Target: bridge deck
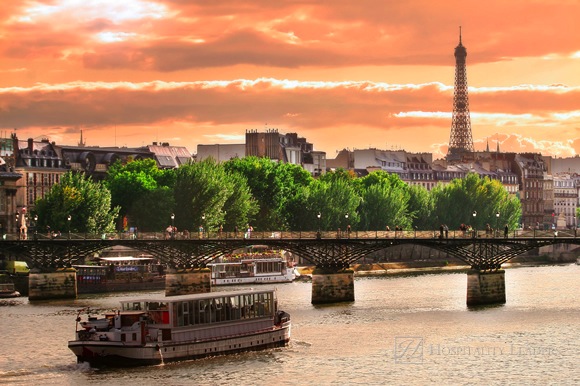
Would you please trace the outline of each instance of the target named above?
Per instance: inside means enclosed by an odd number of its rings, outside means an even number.
[[[438,231],[363,231],[342,232],[334,231],[312,232],[254,232],[250,235],[230,232],[216,232],[167,234],[163,232],[151,233],[124,233],[90,234],[68,233],[57,236],[37,233],[29,234],[25,241],[14,234],[7,235],[0,240],[0,253],[5,258],[21,258],[29,262],[30,267],[53,268],[69,266],[101,250],[117,245],[125,245],[151,254],[168,266],[178,268],[203,267],[215,258],[251,244],[262,244],[289,251],[321,268],[338,269],[346,268],[369,253],[403,244],[416,244],[440,250],[469,264],[475,269],[492,270],[500,268],[501,264],[522,253],[542,246],[560,243],[580,244],[575,230],[548,231],[534,230],[518,230],[507,233],[471,232],[450,231],[446,234]]]

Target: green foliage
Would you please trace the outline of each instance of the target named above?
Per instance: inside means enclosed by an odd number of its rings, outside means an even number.
[[[197,229],[201,225],[207,230],[215,230],[222,226],[226,230],[233,230],[236,226],[241,230],[250,222],[251,216],[257,212],[257,205],[251,194],[245,178],[241,175],[236,175],[227,171],[223,164],[219,164],[211,158],[198,162],[193,162],[182,166],[177,170],[174,194],[176,214],[175,221],[178,228]]]
[[[254,228],[258,230],[279,230],[288,228],[289,218],[294,215],[289,209],[295,201],[295,195],[301,188],[310,184],[313,179],[309,173],[298,165],[278,163],[266,158],[246,157],[242,159],[232,159],[224,164],[225,169],[233,174],[240,174],[246,179],[252,195],[259,206],[252,223]]]
[[[499,181],[486,178],[480,178],[477,174],[471,173],[462,179],[456,179],[446,186],[439,185],[431,191],[434,203],[433,217],[441,223],[448,225],[450,229],[458,229],[461,224],[470,225],[476,229],[484,229],[488,223],[493,228],[507,224],[510,229],[516,229],[521,215],[521,203],[517,197],[509,195]],[[495,213],[501,214],[498,218]],[[476,215],[472,216],[475,211]]]
[[[133,226],[137,226],[140,231],[163,231],[170,223],[170,217],[174,210],[175,206],[175,202],[173,194],[173,190],[167,187],[159,187],[159,188],[146,192],[134,201],[132,205],[132,214],[131,218]]]
[[[50,191],[44,198],[37,201],[35,207],[37,213],[39,217],[38,225],[40,229],[50,225],[52,230],[95,233],[109,232],[114,230],[114,222],[120,210],[116,207],[111,210],[111,194],[104,184],[87,179],[84,174],[68,172],[62,176],[59,184],[53,185]],[[71,220],[66,220],[70,214]]]
[[[111,192],[113,206],[119,206],[121,217],[128,216],[132,219],[139,219],[139,221],[131,224],[137,226],[143,229],[158,229],[160,219],[154,219],[152,214],[159,215],[173,209],[168,209],[162,206],[152,211],[142,204],[150,199],[152,192],[159,190],[154,196],[165,190],[161,188],[168,188],[172,189],[175,183],[176,173],[175,169],[160,170],[154,159],[146,159],[129,162],[125,166],[118,161],[109,168],[106,179],[106,183]],[[145,222],[145,218],[150,220],[153,222]],[[141,203],[137,207],[133,206],[137,203]],[[162,204],[167,202],[161,201]],[[145,209],[145,213],[141,212]]]
[[[299,217],[292,220],[292,224],[300,230],[335,230],[339,228],[344,229],[349,223],[354,230],[359,221],[358,215],[356,210],[360,202],[360,199],[352,185],[347,180],[339,178],[330,178],[325,180],[319,179],[312,182],[307,189],[302,190],[301,208],[297,208]],[[344,217],[347,213],[349,214],[348,220]],[[317,217],[320,212],[320,218]]]
[[[427,189],[422,186],[416,185],[409,185],[407,189],[409,194],[408,209],[409,217],[412,218],[413,223],[413,227],[421,230],[428,229],[437,229],[440,224],[433,216],[434,204],[432,196]]]
[[[441,224],[447,224],[450,229],[458,229],[461,224],[468,224],[481,230],[487,225],[502,228],[507,223],[511,230],[517,226],[521,216],[521,205],[518,197],[509,195],[500,182],[472,174],[444,185],[439,185],[429,192],[424,187],[407,185],[395,174],[378,171],[361,178],[355,178],[352,172],[343,170],[326,173],[315,180],[302,166],[275,162],[265,158],[247,157],[219,164],[212,159],[187,164],[173,170],[159,170],[153,160],[133,161],[124,166],[117,162],[110,168],[105,185],[85,179],[83,175],[68,173],[36,207],[40,228],[49,224],[53,230],[67,231],[69,224],[65,217],[72,215],[71,230],[79,232],[111,231],[114,218],[121,212],[128,215],[132,226],[136,226],[142,231],[161,231],[171,223],[171,213],[175,214],[174,224],[180,229],[196,230],[201,225],[208,230],[217,230],[221,224],[226,231],[232,231],[236,227],[240,230],[250,224],[258,231],[281,230],[335,230],[350,225],[353,230],[382,230],[399,226],[405,229],[438,229]]]
[[[360,184],[361,196],[362,200],[360,209],[361,217],[361,224],[360,226],[362,230],[385,230],[387,226],[393,229],[397,226],[407,229],[411,227],[411,218],[407,208],[409,197],[408,186],[395,174],[391,174],[381,171],[375,171],[360,180]]]

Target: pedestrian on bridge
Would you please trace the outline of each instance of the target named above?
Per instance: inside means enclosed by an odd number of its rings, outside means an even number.
[[[504,228],[504,238],[507,238],[508,236],[509,228],[507,224],[506,224]]]

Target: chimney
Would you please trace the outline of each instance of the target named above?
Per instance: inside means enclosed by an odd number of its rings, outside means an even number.
[[[33,150],[33,138],[29,138],[28,141],[28,149],[31,154],[32,154]]]

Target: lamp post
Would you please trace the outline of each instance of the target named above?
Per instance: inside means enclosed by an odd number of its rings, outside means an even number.
[[[202,222],[200,232],[200,236],[202,239],[205,231],[205,223],[206,215],[204,214],[202,214],[202,218],[201,216]]]
[[[174,237],[175,231],[174,223],[175,215],[173,212],[170,217],[171,219],[171,231],[170,238],[173,239]]]
[[[71,222],[72,218],[70,214],[67,216],[68,230],[68,239],[70,240],[71,236],[71,232],[70,234],[71,228]]]
[[[38,220],[38,216],[36,213],[34,216],[34,240],[37,240],[37,234],[38,224],[37,226]]]
[[[498,210],[496,213],[496,228],[495,226],[496,232],[496,238],[498,233],[499,227],[498,229],[499,223],[500,212]]]
[[[475,211],[473,211],[473,218],[474,222],[473,229],[473,238],[475,238],[477,234],[476,226],[475,223],[476,225],[476,220],[477,212]]]
[[[15,228],[16,234],[17,232],[19,236],[18,237],[20,240],[20,231],[19,222],[20,216],[19,212],[16,212],[15,217]]]
[[[345,222],[346,222],[345,226],[345,230],[347,234],[347,236],[350,236],[350,229],[348,221],[349,215],[348,211],[345,215]]]
[[[321,239],[321,229],[320,225],[321,219],[321,214],[319,211],[317,215],[318,221],[318,225],[317,238]]]

